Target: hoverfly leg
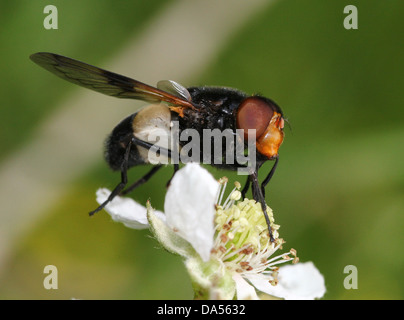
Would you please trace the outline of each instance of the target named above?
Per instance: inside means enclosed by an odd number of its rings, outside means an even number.
[[[148,142],[142,140],[135,137],[132,138],[133,143],[137,145],[148,149],[153,151],[157,154],[161,154],[162,153],[169,158],[172,158],[172,151],[168,149],[154,145]],[[175,174],[179,169],[179,165],[178,163],[174,163],[174,172],[172,176],[169,180],[166,185],[167,187],[169,186],[171,181]],[[131,185],[126,191],[125,189],[125,194],[133,189]],[[153,175],[155,172],[153,168],[148,174],[149,176],[149,174]],[[163,165],[159,165],[158,168],[159,168]],[[150,177],[146,178],[149,179]]]
[[[89,212],[90,217],[91,216],[101,210],[118,195],[119,195],[122,190],[123,190],[127,183],[127,173],[128,161],[132,142],[133,141],[129,141],[125,151],[124,158],[121,165],[121,181],[114,189],[109,196],[106,201],[105,201],[93,211]]]
[[[120,193],[121,195],[125,195],[130,192],[134,190],[136,188],[147,182],[161,167],[162,169],[162,165],[156,165],[158,166],[153,166],[153,168],[145,175],[127,188]]]
[[[251,181],[250,176],[248,176],[244,187],[241,192],[242,196],[242,199],[244,199],[247,192],[248,192],[250,185]]]
[[[158,146],[155,145],[140,139],[133,137],[132,139],[132,143],[144,148],[149,149],[156,153],[157,154],[162,154],[168,157],[169,158],[171,158],[171,150]]]
[[[252,183],[252,191],[253,197],[255,201],[260,202],[262,210],[264,214],[265,218],[268,228],[269,233],[270,241],[273,242],[275,241],[270,223],[269,217],[268,216],[266,207],[267,207],[264,196],[262,192],[262,190],[259,185],[257,171],[254,172],[254,173],[250,175],[250,180]]]
[[[272,177],[277,167],[279,159],[279,157],[276,157],[275,160],[275,162],[271,170],[268,174],[266,178],[264,180],[261,185],[261,191],[263,195],[263,196],[265,200],[265,188],[267,184],[268,184]]]

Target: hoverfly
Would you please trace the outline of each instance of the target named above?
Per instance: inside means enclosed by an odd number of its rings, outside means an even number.
[[[101,93],[119,98],[137,99],[152,103],[122,120],[113,130],[105,142],[105,158],[111,169],[121,172],[121,181],[114,189],[107,200],[89,214],[92,215],[105,207],[115,196],[127,193],[149,180],[163,165],[156,163],[146,175],[125,189],[128,183],[127,169],[138,165],[151,163],[149,158],[150,150],[155,150],[154,155],[164,154],[169,158],[173,157],[173,149],[155,146],[155,140],[150,139],[149,131],[158,129],[167,135],[171,135],[173,121],[178,121],[179,132],[192,128],[202,135],[204,129],[230,130],[236,137],[241,128],[246,140],[250,138],[248,129],[254,129],[253,142],[256,149],[256,159],[255,166],[249,174],[242,192],[243,198],[251,185],[254,200],[261,203],[267,224],[271,241],[274,240],[266,209],[265,188],[275,172],[279,159],[278,150],[283,140],[284,117],[281,109],[274,101],[259,95],[250,96],[238,90],[222,87],[194,87],[186,88],[171,80],[160,81],[156,88],[130,78],[69,58],[51,53],[39,52],[29,56],[35,63],[67,81]],[[266,160],[274,160],[273,167],[260,185],[258,179],[258,170]],[[218,164],[212,163],[213,166],[233,170],[246,166],[236,161],[229,164],[225,162]],[[179,168],[179,164],[174,162],[174,174]],[[179,149],[185,144],[180,142]]]

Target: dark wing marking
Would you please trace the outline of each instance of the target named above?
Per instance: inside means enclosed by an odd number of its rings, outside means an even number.
[[[51,53],[40,52],[31,55],[30,59],[40,66],[53,73],[63,79],[86,88],[111,96],[121,98],[138,99],[153,103],[159,102],[163,101],[173,105],[185,108],[190,108],[194,109],[194,105],[189,101],[182,98],[135,80],[103,69],[63,56]]]

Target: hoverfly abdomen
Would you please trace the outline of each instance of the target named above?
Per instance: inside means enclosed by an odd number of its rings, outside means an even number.
[[[171,113],[168,107],[162,104],[153,104],[145,107],[138,112],[126,118],[116,126],[106,140],[105,145],[105,158],[112,170],[120,170],[129,143],[133,143],[135,137],[136,141],[142,141],[143,144],[133,144],[130,148],[127,165],[128,169],[134,166],[142,164],[147,164],[168,163],[168,157],[161,153],[161,149],[151,149],[150,146],[160,147],[163,150],[169,150],[171,146],[172,135],[171,126]]]
[[[105,151],[104,155],[106,161],[112,170],[121,170],[122,161],[128,145],[133,137],[132,126],[133,120],[136,115],[136,113],[129,116],[120,122],[113,130],[109,135],[105,141]],[[128,162],[128,168],[140,163],[138,162],[139,156],[136,154],[136,150],[132,151],[133,155],[129,157]]]
[[[165,154],[162,150],[169,151],[171,150],[171,145],[173,140],[171,126],[171,120],[172,118],[170,109],[165,104],[156,104],[147,106],[138,112],[134,118],[132,124],[132,128],[133,136],[139,140],[147,143],[150,145],[154,146],[154,149],[139,145],[136,146],[140,157],[143,163],[149,163],[156,164],[158,163],[169,164],[169,155]]]

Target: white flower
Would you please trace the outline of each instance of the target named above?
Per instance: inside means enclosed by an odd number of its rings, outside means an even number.
[[[302,262],[292,265],[286,265],[280,268],[279,267],[278,280],[278,284],[275,286],[263,286],[263,282],[255,275],[247,277],[251,284],[259,290],[268,294],[274,296],[291,300],[309,300],[323,297],[326,291],[323,277],[312,262]]]
[[[213,245],[215,204],[215,200],[219,184],[207,170],[196,164],[190,163],[177,172],[175,176],[171,181],[170,186],[166,194],[164,206],[165,214],[154,210],[150,206],[149,210],[152,215],[148,217],[147,209],[130,198],[116,196],[105,208],[114,221],[121,222],[127,227],[137,229],[150,228],[149,220],[153,221],[151,227],[156,228],[155,224],[159,225],[156,231],[156,236],[162,242],[167,242],[169,237],[172,241],[177,241],[173,238],[180,236],[192,245],[204,261],[208,261],[210,257],[210,251]],[[97,190],[97,202],[101,204],[108,198],[110,191],[104,188]],[[170,248],[171,253],[177,250],[183,251],[179,248]]]
[[[268,230],[260,204],[248,199],[241,200],[240,185],[236,186],[226,200],[222,202],[227,179],[221,179],[219,184],[208,171],[195,164],[188,164],[178,171],[172,180],[166,195],[164,206],[165,214],[152,209],[149,202],[146,209],[129,198],[116,197],[105,209],[115,221],[119,221],[132,228],[139,229],[149,227],[159,242],[169,251],[185,258],[185,264],[192,280],[196,299],[233,299],[236,295],[237,299],[258,299],[257,290],[279,298],[290,299],[313,299],[322,297],[325,292],[324,279],[311,262],[280,267],[277,265],[290,261],[297,262],[296,251],[292,249],[286,253],[275,255],[284,243],[278,232],[279,226],[274,224],[272,210],[267,206],[267,212],[270,219],[275,241],[270,241]],[[100,204],[108,198],[109,191],[100,188],[97,192],[97,200]]]
[[[204,261],[208,261],[213,244],[214,232],[215,199],[219,188],[219,183],[204,169],[197,164],[190,163],[176,173],[166,194],[164,208],[168,225],[191,244],[200,255]]]
[[[126,226],[130,228],[139,229],[145,229],[149,227],[149,224],[147,218],[147,211],[145,207],[137,203],[130,198],[121,197],[117,196],[110,202],[108,204],[105,209],[110,215],[114,221],[121,222]],[[107,188],[102,188],[96,191],[96,201],[100,204],[107,200],[111,192]],[[162,218],[165,216],[161,213],[162,214]]]

